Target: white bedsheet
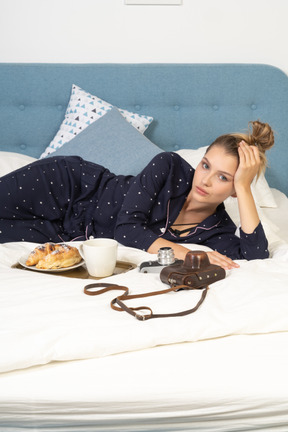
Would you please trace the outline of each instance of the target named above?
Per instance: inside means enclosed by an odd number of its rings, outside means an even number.
[[[1,348],[0,365],[1,372],[57,361],[92,358],[168,344],[217,338],[230,335],[263,333],[288,331],[288,245],[281,244],[277,250],[277,257],[265,260],[241,261],[241,268],[228,271],[225,279],[212,285],[204,303],[196,313],[182,318],[156,319],[145,322],[139,321],[124,312],[113,311],[110,307],[110,301],[118,294],[113,292],[94,297],[83,294],[84,285],[90,281],[10,268],[25,251],[30,251],[35,246],[28,243],[11,243],[0,246],[0,275],[1,279],[0,302],[1,307],[0,324],[0,344]],[[184,310],[197,303],[200,291],[182,291],[138,301],[140,305],[149,304],[155,312]],[[104,280],[128,286],[131,292],[141,292],[164,289],[157,274],[143,274],[135,269],[127,273],[111,277]],[[119,246],[119,259],[137,262],[141,262],[150,255],[140,251]]]

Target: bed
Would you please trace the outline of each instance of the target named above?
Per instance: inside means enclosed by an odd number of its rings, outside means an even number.
[[[267,260],[239,261],[241,268],[227,271],[226,278],[211,285],[205,302],[196,313],[184,317],[139,321],[127,314],[110,309],[113,292],[97,297],[86,296],[82,289],[91,281],[84,272],[72,277],[65,273],[47,273],[27,270],[18,263],[36,244],[19,241],[0,245],[1,308],[0,317],[0,431],[78,431],[206,431],[288,431],[288,241],[287,218],[288,210],[287,131],[288,109],[288,78],[284,72],[270,65],[240,64],[0,64],[0,176],[52,153],[60,155],[78,154],[84,158],[104,164],[114,172],[136,174],[159,151],[176,151],[194,167],[211,141],[223,133],[246,130],[249,121],[258,119],[269,123],[275,132],[276,144],[268,154],[269,168],[253,187],[253,193],[269,243],[270,256]],[[138,272],[140,263],[157,257],[146,252],[118,245],[118,260],[131,264],[131,269],[105,279],[105,282],[126,285],[132,293],[164,289],[158,274]],[[148,300],[158,312],[182,310],[196,302],[200,293],[193,291],[183,291]],[[232,198],[224,204],[235,223],[239,222],[237,208]],[[200,249],[197,245],[190,244],[190,250]]]

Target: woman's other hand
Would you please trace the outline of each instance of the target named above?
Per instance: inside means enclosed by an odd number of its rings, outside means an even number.
[[[231,259],[230,258],[215,251],[210,251],[212,252],[207,252],[208,257],[211,264],[213,264],[221,266],[223,269],[228,270],[235,268],[239,268],[240,266]]]

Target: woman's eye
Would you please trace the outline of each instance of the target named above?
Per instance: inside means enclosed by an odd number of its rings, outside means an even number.
[[[228,181],[227,177],[226,177],[223,175],[219,175],[220,180],[223,181]]]
[[[209,168],[208,164],[204,162],[203,161],[202,166],[205,170]]]

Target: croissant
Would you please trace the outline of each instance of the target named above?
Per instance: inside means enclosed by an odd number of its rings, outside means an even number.
[[[35,265],[47,255],[55,250],[55,245],[51,243],[45,243],[45,244],[37,246],[29,255],[26,261],[26,265],[29,266],[33,266]]]
[[[55,250],[47,255],[36,264],[36,268],[41,269],[53,269],[64,268],[72,266],[80,262],[82,258],[77,248],[66,245],[55,245]]]

